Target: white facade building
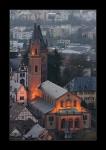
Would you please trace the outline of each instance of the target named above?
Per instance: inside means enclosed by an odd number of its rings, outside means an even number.
[[[28,67],[23,64],[19,66],[19,68],[17,72],[12,72],[11,75],[12,73],[11,78],[13,80],[14,80],[15,83],[20,83],[24,85],[26,87],[28,87]]]

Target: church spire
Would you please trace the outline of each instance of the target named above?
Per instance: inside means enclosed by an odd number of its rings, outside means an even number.
[[[35,22],[34,25],[34,30],[32,36],[32,42],[36,42],[35,41],[39,42],[40,46],[40,50],[44,50],[48,47],[47,46],[43,38],[41,31],[40,25],[37,25]]]
[[[39,39],[38,34],[37,26],[35,22],[34,24],[34,28],[32,36],[32,40],[33,42]]]

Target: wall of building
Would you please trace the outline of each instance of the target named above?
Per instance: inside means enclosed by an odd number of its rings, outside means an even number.
[[[50,114],[46,116],[46,128],[49,129],[55,129],[56,127],[56,118],[55,114]]]
[[[17,97],[16,101],[19,103],[26,103],[27,101],[27,92],[25,88],[23,87],[25,86],[20,85],[20,86],[17,92]],[[22,97],[23,97],[23,98],[22,99]]]
[[[92,103],[96,104],[96,91],[89,91],[85,92],[76,92],[77,95],[82,98],[82,101],[83,99],[86,103],[90,104],[88,103]]]
[[[84,128],[91,128],[91,114],[89,113],[83,113],[83,122]]]
[[[73,122],[72,128],[68,128],[71,130],[69,131],[75,132],[83,128],[83,124],[82,115],[67,115],[69,116],[66,115],[64,116],[59,116],[58,119],[58,124],[57,129],[60,131],[66,131],[64,130],[66,129],[61,127],[62,121],[62,119],[65,119],[66,122],[70,120],[74,121]],[[78,119],[79,119],[79,127],[76,128],[75,125],[75,120]]]
[[[16,118],[15,120],[28,120],[29,118],[35,122],[36,124],[38,122],[36,118],[35,120],[35,117],[29,112],[31,111],[28,111],[26,107],[22,110],[22,111]]]
[[[76,108],[79,112],[84,111],[85,111],[84,108],[81,107],[81,101],[79,97],[78,99],[78,97],[71,94],[71,93],[67,93],[61,97],[57,100],[56,99],[54,110],[53,108],[52,113],[55,113],[59,111],[59,109],[63,109],[66,108],[64,109],[72,108]],[[76,100],[76,107],[75,105],[74,101],[75,102]]]

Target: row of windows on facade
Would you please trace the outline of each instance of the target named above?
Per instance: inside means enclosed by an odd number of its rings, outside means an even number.
[[[23,72],[24,73],[20,73],[20,77],[25,77],[25,73]]]
[[[80,121],[81,120],[77,119],[74,121],[71,119],[68,121],[67,122],[64,118],[61,122],[61,128],[65,128],[65,127],[69,128],[73,128],[73,124],[75,128],[80,128]]]
[[[85,94],[83,95],[88,94],[94,94],[96,92],[94,91],[85,91],[87,92],[83,91],[85,92],[77,92],[78,93],[78,94],[82,95]],[[74,92],[72,93],[76,93],[76,92]]]
[[[73,124],[75,128],[79,128],[80,126],[80,121],[77,117],[75,120],[75,122],[73,119],[69,119],[68,121],[64,119],[62,119],[61,124],[61,128],[65,128],[67,125],[69,128],[73,128]],[[47,119],[49,119],[50,125],[52,125],[54,120],[54,118],[55,117],[51,116]],[[85,123],[87,119],[87,115],[83,115],[83,117],[84,123]]]
[[[74,99],[73,104],[72,106],[72,101],[68,100],[64,101],[61,101],[60,104],[61,107],[73,107],[71,106],[76,107],[77,105],[77,101],[75,100]],[[50,96],[44,94],[43,96],[44,100],[44,102],[45,102],[52,105],[54,104],[54,100],[53,99],[52,100]]]
[[[83,100],[88,101],[89,100],[94,101],[96,99],[93,97],[84,97]]]
[[[49,116],[48,119],[50,121],[54,121],[54,116]],[[87,120],[87,115],[84,114],[83,116],[83,120]],[[63,120],[65,120],[64,118]],[[71,120],[72,120],[72,119],[71,118]]]

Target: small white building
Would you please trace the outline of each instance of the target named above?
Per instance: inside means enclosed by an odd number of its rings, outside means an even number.
[[[10,77],[12,81],[13,79],[15,83],[18,83],[24,85],[24,87],[28,87],[28,67],[23,64],[19,65],[19,66],[18,70],[14,72],[14,71],[11,70],[10,75],[11,73]]]
[[[14,99],[13,100],[13,102],[16,102],[16,96],[18,89],[20,86],[20,84],[15,82],[14,80],[10,80],[10,98]]]

